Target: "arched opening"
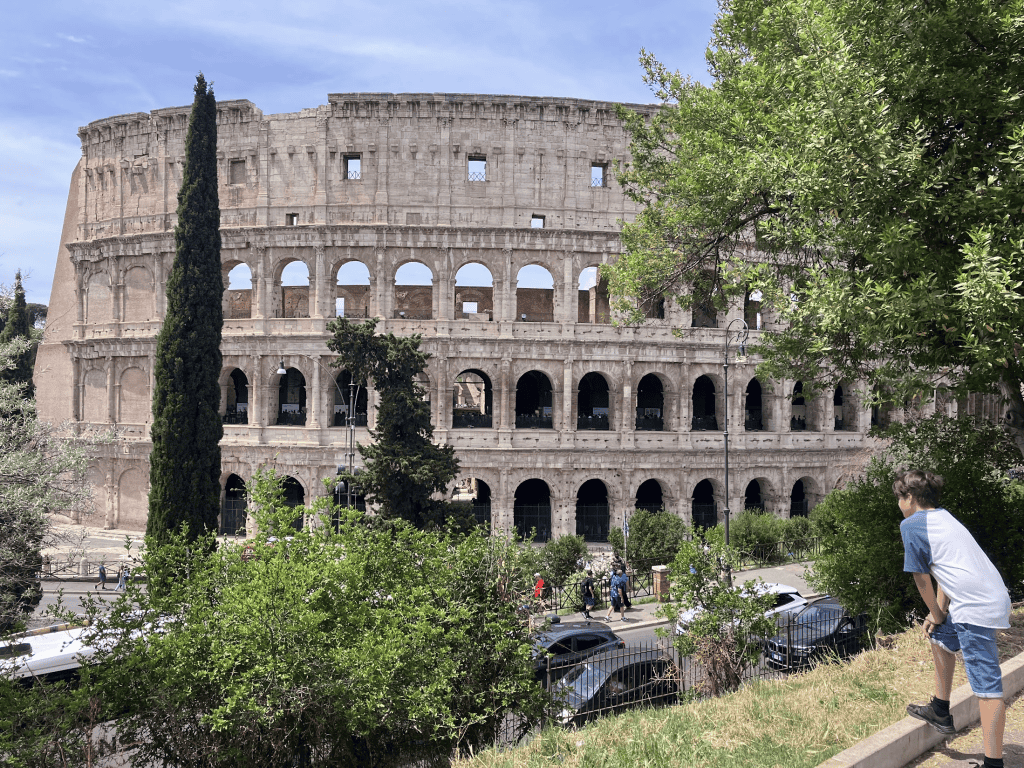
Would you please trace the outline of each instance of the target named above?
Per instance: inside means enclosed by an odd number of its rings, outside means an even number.
[[[804,483],[802,479],[796,481],[791,492],[790,517],[807,517],[809,512],[808,504],[808,500],[806,496]]]
[[[531,530],[535,529],[534,542],[545,542],[549,540],[551,535],[551,515],[550,492],[546,483],[538,479],[530,479],[519,485],[515,492],[514,499],[514,524],[518,535],[521,539],[529,536]]]
[[[225,490],[220,519],[219,533],[223,535],[244,535],[246,522],[246,491],[244,481],[235,474],[230,474],[225,483]]]
[[[747,385],[745,399],[744,422],[746,431],[759,431],[763,429],[762,389],[758,380],[754,378]]]
[[[515,422],[516,428],[536,428],[549,429],[553,428],[552,389],[550,381],[546,375],[538,371],[529,371],[519,378],[516,385]]]
[[[577,430],[608,430],[610,426],[610,402],[608,385],[603,376],[597,373],[592,372],[587,374],[581,379],[578,390],[578,407]]]
[[[243,263],[233,267],[227,274],[225,297],[224,319],[233,319],[250,318],[252,314],[253,302],[252,275],[249,266]]]
[[[745,510],[756,510],[761,512],[765,512],[765,504],[760,483],[756,479],[749,482],[745,490],[744,507]]]
[[[286,318],[305,318],[310,316],[309,308],[310,302],[309,279],[309,270],[305,263],[296,260],[287,263],[281,271],[280,280],[281,289],[280,300],[281,311],[278,316]]]
[[[226,411],[224,417],[224,424],[248,424],[248,417],[249,387],[246,375],[239,369],[235,368],[230,375],[231,380],[227,390],[227,398]]]
[[[835,431],[856,431],[856,410],[853,403],[852,392],[848,386],[844,391],[843,384],[838,384],[833,395],[834,425]],[[935,401],[938,405],[938,397]]]
[[[470,505],[474,519],[478,525],[491,525],[491,490],[485,481],[470,477],[459,481],[456,485],[452,497],[452,501]]]
[[[465,370],[457,376],[453,389],[452,428],[491,428],[493,395],[491,381],[481,370]]]
[[[141,266],[136,266],[128,269],[123,278],[124,304],[124,313],[123,320],[128,322],[135,321],[148,321],[154,318],[154,292],[153,279],[149,270]]]
[[[645,510],[649,512],[657,512],[664,509],[663,491],[659,482],[653,479],[649,479],[640,485],[636,493],[635,508],[639,510]]]
[[[553,286],[554,282],[550,272],[546,269],[538,265],[528,265],[521,268],[517,274],[516,303],[516,320],[524,322],[552,322],[554,318],[554,291]]]
[[[413,320],[431,319],[433,315],[433,275],[429,267],[420,262],[411,262],[401,265],[395,275],[393,318]]]
[[[702,375],[696,381],[693,388],[692,403],[693,411],[691,427],[692,431],[715,431],[719,429],[716,412],[716,396],[714,384],[708,376]]]
[[[278,413],[277,424],[288,426],[304,426],[306,422],[306,383],[303,374],[295,368],[287,368],[285,374],[281,376],[278,391]]]
[[[305,492],[300,482],[291,476],[286,476],[282,483],[282,488],[284,495],[284,506],[291,508],[296,508],[304,506]],[[304,518],[304,513],[299,513],[290,525],[295,529],[300,530],[303,528]]]
[[[493,318],[493,277],[489,269],[480,263],[470,263],[461,267],[456,274],[455,287],[454,317],[473,320],[488,321]]]
[[[642,431],[662,431],[664,427],[663,411],[664,405],[664,395],[662,381],[655,374],[647,374],[639,382],[637,388],[637,400],[635,429]]]
[[[578,316],[577,320],[579,323],[604,324],[610,323],[611,314],[607,288],[607,280],[601,277],[599,270],[596,266],[586,267],[581,271],[578,282]]]
[[[640,308],[645,318],[650,319],[665,320],[665,313],[666,301],[664,296],[655,296],[641,302]]]
[[[746,292],[744,303],[744,319],[749,329],[754,330],[761,330],[763,327],[763,319],[761,310],[763,294],[761,290],[755,290]]]
[[[610,519],[607,488],[601,480],[593,479],[585,482],[578,491],[576,505],[576,536],[582,536],[587,542],[607,542],[608,538]]]
[[[714,301],[715,285],[714,276],[709,273],[703,273],[697,277],[693,285],[691,312],[692,316],[691,327],[718,328],[717,316],[718,312]]]
[[[354,426],[363,427],[367,426],[368,402],[366,381],[355,382],[356,386],[351,386],[353,382],[350,372],[343,370],[336,375],[335,380],[337,385],[334,389],[334,410],[332,422],[332,426],[337,427],[347,426],[350,409],[350,404],[354,401],[355,406],[353,414]]]
[[[803,396],[803,386],[801,381],[797,381],[794,386],[792,400],[791,427],[791,431],[805,431],[807,428],[805,400]]]
[[[361,261],[350,261],[341,266],[337,272],[336,278],[334,315],[338,317],[355,318],[369,318],[370,294],[370,273],[368,269]]]
[[[694,528],[708,528],[717,525],[718,518],[713,486],[710,480],[706,479],[699,482],[694,489],[692,499],[692,523]]]

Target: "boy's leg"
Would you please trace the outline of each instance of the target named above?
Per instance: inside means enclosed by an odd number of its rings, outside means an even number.
[[[935,643],[930,643],[935,667],[935,698],[946,701],[950,700],[953,674],[955,666],[956,656],[941,646]]]
[[[979,698],[979,705],[983,735],[984,752],[987,757],[998,759],[1002,758],[1004,729],[1005,725],[1005,704],[1003,698]]]
[[[966,673],[973,692],[978,699],[983,736],[984,751],[987,758],[1002,759],[1003,737],[1005,722],[1005,704],[1003,698],[1002,671],[999,663],[995,629],[966,624],[955,624],[960,641]]]

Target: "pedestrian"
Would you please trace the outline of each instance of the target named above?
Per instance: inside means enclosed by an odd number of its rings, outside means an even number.
[[[594,589],[594,581],[592,572],[588,567],[585,572],[585,577],[581,584],[581,594],[583,602],[583,614],[588,621],[592,618],[590,611],[596,604]]]
[[[956,651],[961,651],[968,680],[979,702],[984,750],[984,768],[1003,768],[1002,746],[1005,723],[1005,707],[996,640],[996,630],[1009,628],[1010,599],[1005,585],[996,568],[964,526],[946,510],[938,506],[944,479],[931,471],[911,470],[900,474],[892,486],[904,519],[900,526],[905,552],[904,571],[911,573],[929,613],[922,629],[930,641],[935,668],[935,695],[928,705],[907,705],[908,714],[931,725],[942,734],[953,734],[956,730],[949,708]],[[932,578],[938,583],[938,591],[933,587]]]
[[[125,567],[122,562],[119,566],[117,574],[118,580],[117,586],[115,587],[115,591],[125,589]]]
[[[620,567],[612,577],[610,585],[610,593],[611,603],[605,619],[610,620],[613,612],[618,610],[621,621],[625,621],[624,615],[625,609],[625,595],[628,578],[624,575],[624,571]]]
[[[534,578],[537,580],[535,584],[534,595],[535,598],[538,599],[542,598],[544,590],[545,584],[544,580],[542,578],[540,572],[534,574]]]
[[[101,562],[98,569],[98,583],[94,587],[94,589],[99,588],[106,590],[106,581],[107,575],[106,571],[105,564]]]
[[[625,575],[626,569],[626,564],[618,554],[613,556],[612,569],[613,574],[620,571]],[[627,595],[628,587],[628,577],[626,587],[622,591],[622,597],[624,609],[629,611],[632,607],[632,604]]]

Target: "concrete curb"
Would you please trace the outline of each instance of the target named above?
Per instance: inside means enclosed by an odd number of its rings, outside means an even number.
[[[871,736],[820,764],[817,768],[900,768],[951,736],[941,734],[928,724],[908,716],[899,722]],[[965,684],[952,692],[950,711],[959,730],[978,722],[980,718],[978,702],[969,685]],[[1024,688],[1024,652],[1002,664],[1004,698],[1008,699]]]

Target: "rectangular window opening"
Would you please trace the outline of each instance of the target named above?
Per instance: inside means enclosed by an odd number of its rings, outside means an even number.
[[[344,178],[347,180],[361,180],[361,155],[346,155],[343,157],[344,167]]]
[[[229,183],[233,185],[240,184],[245,184],[246,178],[246,162],[244,159],[230,160],[229,175]]]
[[[606,187],[607,169],[607,164],[603,163],[592,163],[591,168],[591,187]]]
[[[486,181],[486,157],[482,155],[468,155],[468,180],[482,182]]]
[[[335,307],[336,317],[343,317],[346,315],[344,313],[345,301],[344,297],[337,297],[335,301]]]
[[[294,226],[298,225],[298,213],[285,213],[285,226]]]
[[[478,302],[463,302],[462,308],[463,314],[474,314],[478,312]]]
[[[545,216],[541,215],[533,214],[531,218],[531,228],[544,228],[545,220]]]

